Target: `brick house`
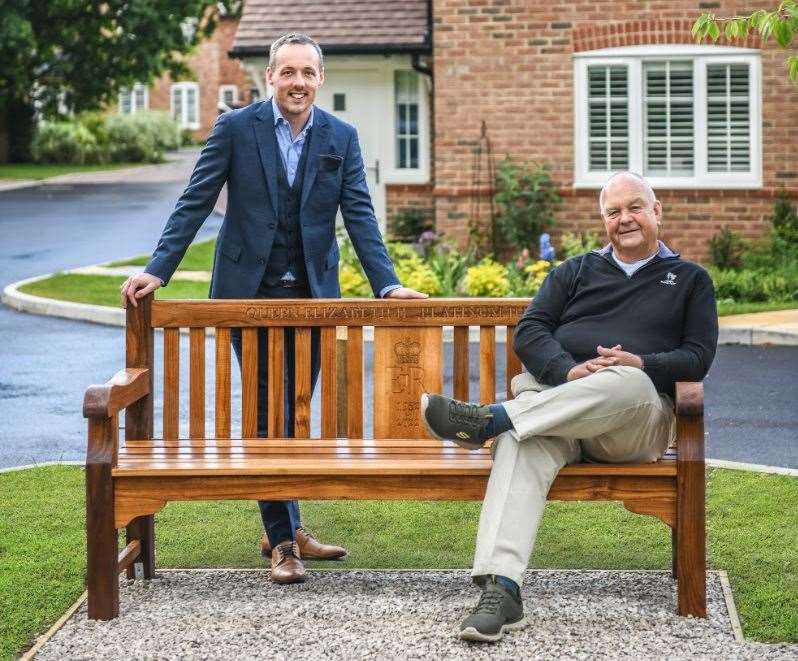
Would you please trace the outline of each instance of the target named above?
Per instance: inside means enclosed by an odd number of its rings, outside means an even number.
[[[219,16],[217,28],[211,37],[198,44],[194,52],[185,59],[191,74],[186,80],[173,81],[167,72],[149,87],[138,83],[131,89],[124,89],[120,92],[116,110],[123,113],[134,113],[140,110],[156,110],[168,112],[174,116],[181,129],[189,131],[195,139],[204,140],[210,131],[219,112],[219,103],[236,106],[249,104],[256,96],[247,73],[238,60],[228,57],[238,25],[239,17]]]
[[[253,71],[266,96],[262,73],[270,41],[289,30],[302,30],[318,38],[324,50],[327,79],[317,102],[359,127],[380,220],[410,205],[430,210],[439,231],[465,242],[472,216],[487,217],[491,191],[484,150],[480,159],[474,153],[489,140],[494,163],[508,154],[516,161],[547,163],[565,199],[554,231],[600,229],[596,192],[612,171],[628,168],[649,176],[665,208],[664,238],[687,257],[706,260],[708,239],[724,225],[751,239],[764,234],[775,195],[782,189],[798,195],[798,168],[794,154],[798,139],[798,87],[787,80],[783,50],[752,37],[744,43],[695,44],[689,31],[694,20],[705,10],[726,17],[775,4],[769,0],[731,1],[676,0],[564,2],[541,3],[518,0],[347,1],[343,2],[248,0],[231,53]]]

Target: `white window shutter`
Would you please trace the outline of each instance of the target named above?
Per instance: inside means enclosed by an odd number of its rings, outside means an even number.
[[[628,66],[588,66],[588,81],[589,171],[610,172],[629,168],[629,125],[628,102]]]
[[[646,174],[656,176],[692,176],[694,169],[693,67],[692,62],[657,61],[643,63],[644,87],[644,161]]]
[[[749,93],[750,68],[748,64],[709,64],[707,68],[707,166],[709,172],[749,172],[751,168]]]

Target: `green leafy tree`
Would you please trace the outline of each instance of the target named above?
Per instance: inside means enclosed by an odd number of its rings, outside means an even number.
[[[757,32],[763,41],[767,41],[771,36],[775,38],[779,46],[786,50],[791,48],[798,29],[798,0],[784,0],[773,11],[761,10],[754,11],[750,15],[720,18],[711,13],[704,14],[697,19],[692,28],[692,33],[699,42],[707,38],[716,41],[723,35],[729,40],[744,39],[752,32]],[[798,83],[798,56],[790,54],[786,61],[789,79]]]
[[[189,52],[198,42],[212,33],[216,26],[216,13],[207,10],[218,3],[212,0],[3,0],[0,6],[0,129],[8,138],[10,160],[28,160],[35,115],[52,119],[64,114],[95,109],[114,100],[121,87],[130,86],[139,81],[148,82],[168,69],[177,79],[187,72],[181,56]],[[229,0],[221,5],[229,12],[239,11],[240,2]]]

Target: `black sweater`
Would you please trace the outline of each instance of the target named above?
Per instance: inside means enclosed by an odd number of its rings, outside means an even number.
[[[514,349],[527,370],[542,383],[555,386],[566,382],[569,370],[577,364],[597,356],[597,346],[610,347],[620,344],[624,350],[638,355],[643,359],[644,369],[659,391],[673,396],[675,381],[701,381],[708,371],[715,354],[718,336],[718,326],[713,284],[707,272],[698,265],[685,261],[661,244],[658,254],[630,277],[615,263],[607,248],[568,259],[550,273],[518,324],[514,338]]]

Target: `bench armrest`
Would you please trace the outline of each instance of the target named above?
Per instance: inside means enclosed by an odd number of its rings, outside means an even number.
[[[85,393],[83,408],[83,415],[87,418],[107,418],[128,407],[150,393],[149,369],[145,368],[127,368],[117,372],[106,384],[89,386]]]
[[[704,462],[704,391],[702,382],[676,382],[676,401],[675,406],[677,430],[677,461],[681,462],[694,461]]]

